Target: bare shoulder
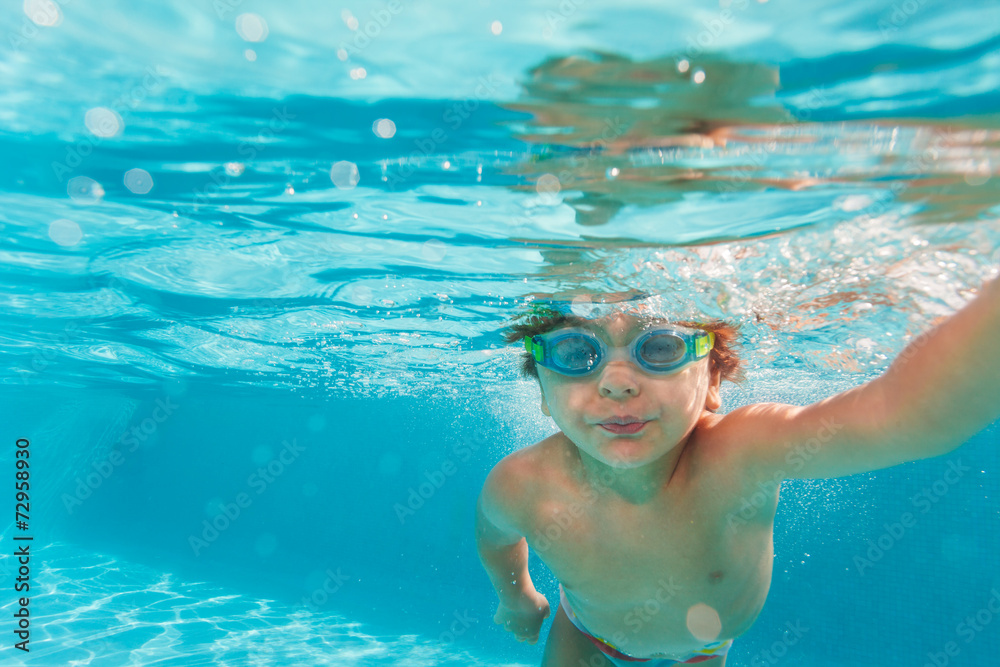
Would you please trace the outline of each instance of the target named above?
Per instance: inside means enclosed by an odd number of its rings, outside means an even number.
[[[507,455],[496,464],[487,476],[479,501],[481,512],[500,528],[521,532],[529,525],[533,510],[541,499],[541,495],[563,471],[561,467],[563,445],[560,439],[566,437],[559,433],[532,445],[520,449]]]
[[[726,414],[708,414],[699,421],[695,434],[697,444],[696,455],[702,462],[724,464],[733,471],[753,477],[755,464],[761,448],[781,435],[782,424],[793,418],[799,407],[775,403],[760,403],[740,407]]]

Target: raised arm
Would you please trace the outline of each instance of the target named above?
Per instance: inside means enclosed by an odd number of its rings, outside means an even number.
[[[748,467],[763,478],[825,478],[849,475],[948,453],[1000,417],[1000,279],[985,284],[975,299],[945,321],[911,342],[883,375],[866,384],[805,407],[774,404],[748,406],[727,415],[725,428],[737,428],[752,439],[747,445]]]

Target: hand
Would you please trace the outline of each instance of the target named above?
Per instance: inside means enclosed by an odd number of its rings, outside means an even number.
[[[494,617],[494,622],[514,634],[518,641],[534,644],[538,641],[540,630],[544,620],[550,614],[550,605],[545,596],[537,592],[537,590],[527,594],[513,606],[508,606],[501,602]]]

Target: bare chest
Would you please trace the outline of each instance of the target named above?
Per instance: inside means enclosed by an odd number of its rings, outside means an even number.
[[[773,556],[772,529],[774,507],[760,507],[762,521],[732,521],[739,513],[741,493],[732,489],[707,489],[695,483],[679,494],[671,494],[642,505],[611,501],[590,495],[559,494],[538,506],[534,523],[535,540],[528,542],[562,584],[588,629],[610,634],[626,631],[632,621],[649,616],[632,637],[641,645],[657,640],[682,647],[692,640],[686,631],[691,609],[706,609],[717,615],[723,633],[733,636],[747,629],[761,609],[769,587]]]

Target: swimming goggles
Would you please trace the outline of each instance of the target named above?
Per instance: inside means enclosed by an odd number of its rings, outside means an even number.
[[[705,357],[714,347],[714,333],[702,330],[676,326],[653,328],[636,337],[628,346],[631,361],[650,373],[664,374],[673,372],[692,362]],[[567,328],[544,334],[525,337],[525,347],[539,365],[564,375],[573,376],[584,376],[599,369],[608,356],[609,346],[592,331],[576,328]]]

